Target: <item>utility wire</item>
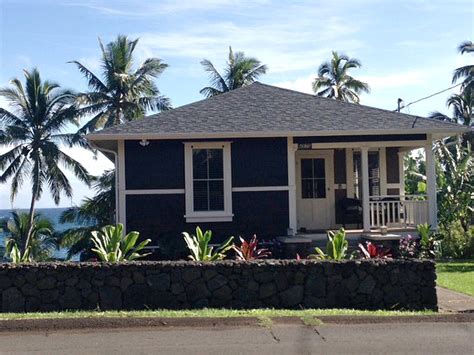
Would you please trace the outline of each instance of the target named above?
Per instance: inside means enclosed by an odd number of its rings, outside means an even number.
[[[405,108],[409,107],[411,105],[419,102],[430,98],[445,92],[462,85],[462,83],[459,83],[455,85],[446,89],[440,91],[414,101],[402,106],[393,111],[398,111]]]

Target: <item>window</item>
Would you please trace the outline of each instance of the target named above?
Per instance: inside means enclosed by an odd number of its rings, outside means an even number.
[[[325,168],[325,158],[316,158],[314,159],[301,159],[301,174],[302,198],[307,199],[326,198],[326,191]]]
[[[232,221],[231,202],[231,186],[230,143],[204,142],[202,143],[185,143],[186,209],[186,222],[209,222]]]
[[[380,196],[380,175],[379,152],[377,151],[368,151],[368,162],[369,192],[369,196]],[[361,156],[360,152],[354,152],[353,158],[354,172],[354,187],[355,197],[360,199],[362,196],[362,177],[361,160]]]

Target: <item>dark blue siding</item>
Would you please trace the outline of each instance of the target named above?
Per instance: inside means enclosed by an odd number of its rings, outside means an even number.
[[[286,235],[286,229],[288,225],[288,191],[275,191],[273,192],[239,192],[233,193],[233,209],[234,217],[232,222],[206,223],[191,224],[186,222],[184,217],[185,211],[184,194],[168,195],[127,195],[127,231],[135,230],[140,232],[143,238],[150,238],[155,240],[163,235],[180,238],[183,231],[193,232],[197,225],[204,229],[212,229],[216,242],[224,240],[228,235],[249,237],[254,234],[261,238],[271,238],[281,235]]]
[[[184,145],[182,140],[165,140],[161,141],[151,140],[148,146],[142,147],[138,141],[125,141],[126,189],[184,189]],[[259,186],[288,186],[287,171],[287,147],[286,138],[266,138],[264,139],[220,139],[224,141],[232,141],[231,149],[232,161],[232,181],[233,187]]]
[[[349,142],[367,142],[390,141],[420,140],[426,140],[426,134],[414,134],[392,135],[389,134],[385,135],[361,135],[339,136],[318,136],[296,137],[294,139],[294,143],[300,144],[317,143],[326,143]]]
[[[159,141],[155,140],[151,140],[148,146],[142,147],[138,141],[125,141],[125,148],[126,186],[126,189],[180,189],[184,188],[184,145],[182,141],[172,140]]]
[[[232,153],[232,183],[234,187],[259,186],[288,186],[287,151],[287,142],[286,138],[271,138],[269,139],[243,139],[233,140],[231,151]]]

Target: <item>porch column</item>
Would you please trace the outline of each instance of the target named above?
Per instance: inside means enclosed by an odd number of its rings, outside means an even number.
[[[289,199],[288,203],[289,213],[289,227],[292,231],[292,235],[295,235],[297,231],[297,226],[296,203],[296,188],[295,167],[296,169],[295,160],[295,151],[293,143],[293,137],[287,137],[287,153],[288,175],[288,194]]]
[[[369,196],[369,188],[368,153],[368,147],[361,147],[361,153],[362,187],[362,198],[363,220],[363,229],[365,233],[370,231]]]
[[[432,229],[437,229],[437,205],[436,186],[436,182],[435,161],[433,152],[432,147],[432,138],[428,136],[428,140],[425,146],[426,168],[427,197],[428,199],[428,222],[431,226]]]
[[[118,176],[118,192],[119,201],[118,202],[118,214],[117,223],[123,224],[125,233],[126,233],[126,196],[125,192],[126,188],[125,183],[125,145],[123,140],[120,141],[118,141],[118,168],[117,166],[118,171],[114,172],[119,175]]]

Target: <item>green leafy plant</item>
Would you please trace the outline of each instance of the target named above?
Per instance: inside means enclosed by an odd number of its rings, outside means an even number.
[[[139,232],[131,232],[124,236],[122,224],[117,224],[116,226],[108,225],[97,231],[92,232],[92,242],[95,247],[91,250],[95,252],[101,261],[110,262],[130,261],[147,256],[151,253],[141,254],[137,253],[152,241],[147,239],[136,245],[139,236]]]
[[[241,244],[240,246],[234,245],[233,248],[236,253],[237,260],[243,260],[248,261],[248,260],[265,258],[271,255],[271,253],[268,249],[262,248],[258,248],[258,240],[255,234],[249,242],[240,237]]]
[[[324,252],[319,248],[315,248],[316,254],[309,255],[309,258],[314,258],[324,260],[341,260],[347,258],[348,242],[346,239],[346,235],[345,231],[342,227],[338,232],[329,231],[327,236],[328,240],[326,247],[326,252]]]
[[[436,257],[437,251],[438,242],[436,239],[434,234],[431,229],[431,225],[426,223],[424,224],[420,224],[416,227],[420,237],[420,256],[423,258],[428,258],[432,259]]]
[[[27,246],[22,253],[20,249],[16,243],[14,239],[8,239],[6,242],[5,254],[8,259],[13,263],[16,264],[30,262],[32,261],[31,252],[31,246]]]
[[[443,258],[466,259],[474,258],[474,226],[470,226],[469,230],[465,232],[459,220],[446,226],[441,225],[439,232],[441,237],[440,248],[440,253]]]
[[[11,213],[11,217],[0,221],[0,227],[6,234],[6,244],[10,239],[10,248],[5,248],[5,252],[9,255],[12,250],[14,244],[21,255],[28,255],[29,261],[47,261],[51,259],[57,247],[57,243],[53,223],[48,219],[37,213],[33,216],[31,230],[30,229],[30,214],[23,212],[17,212],[15,211]],[[30,230],[30,237],[28,240],[28,233]],[[28,247],[28,253],[25,252]],[[7,255],[8,259],[12,258]]]
[[[208,245],[212,237],[212,231],[207,230],[203,233],[200,227],[196,227],[196,235],[191,235],[187,232],[183,232],[184,239],[191,254],[188,256],[191,260],[198,261],[212,261],[221,260],[225,258],[228,251],[233,248],[233,237],[230,237],[215,249]]]

